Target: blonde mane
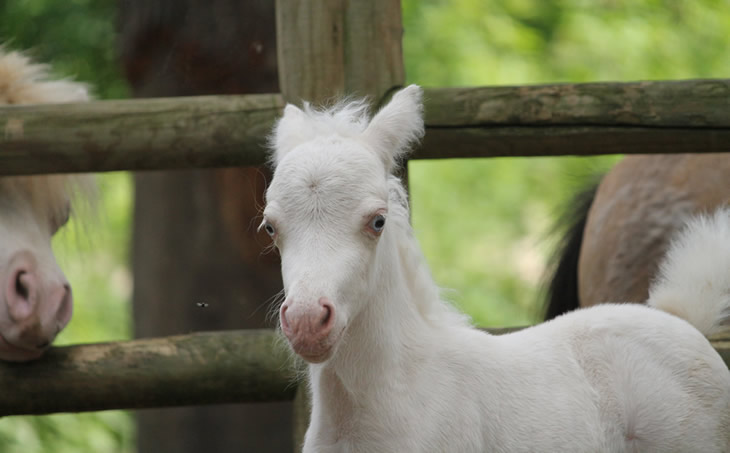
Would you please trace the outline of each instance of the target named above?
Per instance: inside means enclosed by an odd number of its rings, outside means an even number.
[[[27,56],[17,51],[10,51],[0,45],[0,105],[19,105],[53,103],[84,102],[91,100],[87,84],[69,80],[53,79],[48,65],[35,63]],[[35,209],[48,213],[53,216],[62,215],[73,195],[78,194],[91,195],[94,186],[92,178],[87,175],[42,175],[38,176],[17,176],[0,178],[0,193],[22,193],[29,197]]]
[[[87,85],[82,83],[69,80],[55,80],[51,77],[48,65],[35,63],[28,57],[17,51],[9,51],[0,45],[0,104],[6,105],[81,102],[89,101],[90,98]]]

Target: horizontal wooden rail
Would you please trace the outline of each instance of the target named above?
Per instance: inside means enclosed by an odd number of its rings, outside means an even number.
[[[517,156],[721,152],[730,152],[730,80],[688,80],[680,81],[572,84],[473,88],[445,88],[427,91],[426,116],[428,131],[422,148],[415,157],[424,158]]]
[[[110,101],[57,105],[16,106],[0,108],[0,175],[69,172],[100,172],[122,170],[144,170],[258,165],[266,161],[265,144],[272,125],[284,105],[281,96],[275,94],[238,96],[210,96]]]
[[[272,330],[244,330],[206,333],[109,343],[55,347],[46,353],[40,360],[26,363],[0,363],[0,416],[11,415],[127,409],[230,403],[292,400],[296,389],[296,374],[287,347]]]
[[[425,98],[427,134],[421,147],[414,153],[413,158],[464,158],[468,157],[716,152],[730,152],[730,79],[674,81],[426,89]],[[0,175],[63,172],[91,172],[261,165],[266,161],[265,149],[266,137],[283,104],[280,94],[238,96],[212,96],[139,100],[101,101],[84,104],[17,106],[0,108]]]
[[[716,127],[727,128],[730,124],[730,79],[708,79],[700,80],[666,81],[619,83],[597,83],[461,88],[443,88],[427,90],[427,122],[434,127],[468,127],[492,125],[499,126],[558,126],[617,126],[698,128],[705,127]]]
[[[293,400],[296,389],[296,365],[285,344],[275,331],[262,329],[200,333],[170,337],[109,343],[54,347],[40,360],[27,363],[0,363],[0,416],[181,406],[232,403]],[[730,366],[730,338],[715,338],[712,344]],[[498,335],[520,328],[484,329]]]

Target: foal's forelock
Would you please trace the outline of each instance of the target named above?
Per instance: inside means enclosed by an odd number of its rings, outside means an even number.
[[[271,151],[271,163],[276,166],[283,155],[299,145],[313,140],[319,137],[326,137],[339,136],[345,138],[352,138],[359,137],[367,127],[369,120],[369,109],[366,100],[344,100],[329,108],[316,108],[305,102],[302,111],[292,105],[288,105],[284,111],[288,121],[277,123],[269,140],[269,144]]]

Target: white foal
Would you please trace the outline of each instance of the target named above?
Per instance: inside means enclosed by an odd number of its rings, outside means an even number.
[[[730,209],[694,223],[675,244],[649,302],[662,310],[636,305],[607,305],[581,310],[511,335],[493,336],[469,326],[468,320],[442,301],[410,228],[405,190],[392,173],[396,162],[423,133],[421,89],[413,85],[399,92],[370,122],[363,102],[355,102],[322,111],[288,105],[273,134],[275,175],[267,194],[263,226],[280,249],[286,298],[280,309],[281,327],[293,350],[307,361],[313,407],[304,452],[730,452],[730,372],[704,336],[721,328],[730,307]]]

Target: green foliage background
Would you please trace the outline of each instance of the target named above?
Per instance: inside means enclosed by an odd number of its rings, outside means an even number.
[[[408,81],[428,86],[454,86],[714,77],[729,78],[730,0],[403,0],[404,44]],[[447,288],[450,299],[472,315],[478,325],[514,325],[536,322],[539,281],[551,242],[544,239],[557,209],[593,173],[609,167],[616,157],[588,158],[552,158],[421,161],[409,163],[414,226],[438,283]],[[128,263],[133,186],[129,174],[117,173],[100,176],[100,213],[71,224],[54,241],[59,260],[74,287],[76,302],[74,320],[59,338],[58,344],[117,340],[130,337],[131,278]],[[7,0],[0,2],[0,41],[15,49],[27,49],[36,60],[49,62],[57,74],[89,82],[100,99],[121,98],[128,92],[120,73],[116,51],[115,0]],[[134,451],[133,426],[126,412],[111,411],[95,414],[0,418],[0,451],[9,453],[130,452]]]

